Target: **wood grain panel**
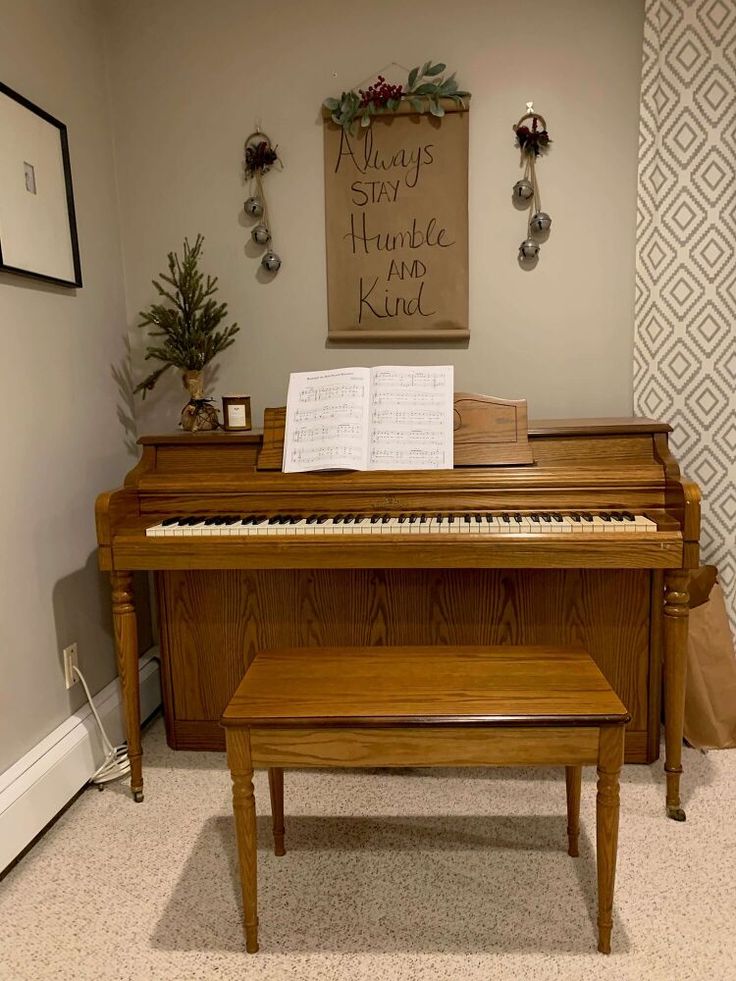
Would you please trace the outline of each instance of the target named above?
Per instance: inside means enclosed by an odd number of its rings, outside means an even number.
[[[219,747],[225,742],[215,729],[248,664],[258,650],[271,647],[395,645],[542,644],[581,646],[589,652],[633,716],[627,735],[628,760],[654,760],[657,746],[650,730],[659,731],[659,691],[650,691],[650,572],[639,570],[308,570],[161,572],[158,578],[164,676],[172,680],[164,689],[167,732],[179,748],[202,748],[187,742],[199,722],[203,723],[202,741],[215,737]],[[653,623],[661,615],[658,606],[651,611]]]
[[[327,536],[323,538],[275,536],[243,540],[239,537],[147,537],[143,534],[118,536],[114,553],[115,568],[121,570],[261,570],[325,568],[330,569],[410,569],[543,568],[640,569],[679,568],[682,561],[682,538],[676,531],[614,535],[532,534],[499,535],[490,540],[475,541],[464,535],[430,536],[430,542],[409,535],[364,540],[357,536]]]
[[[296,731],[292,729],[250,729],[252,758],[254,766],[322,767],[343,766],[367,767],[519,765],[536,764],[559,765],[576,764],[583,765],[597,762],[599,734],[598,728],[560,728],[501,730],[478,730],[459,727],[441,731],[433,730],[430,737],[420,729],[323,729]]]

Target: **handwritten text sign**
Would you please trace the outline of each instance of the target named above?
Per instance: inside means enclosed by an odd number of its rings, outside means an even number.
[[[456,340],[468,337],[468,226],[467,209],[468,167],[468,111],[448,111],[443,118],[408,111],[374,117],[370,127],[360,128],[354,136],[328,120],[325,124],[325,180],[329,339],[337,341],[384,340]]]

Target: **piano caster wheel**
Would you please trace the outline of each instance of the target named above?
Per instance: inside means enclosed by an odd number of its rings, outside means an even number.
[[[136,803],[141,803],[144,799],[144,795],[142,790],[135,790],[131,793],[133,793],[133,798]]]
[[[667,806],[667,817],[678,822],[686,822],[686,816],[685,812],[681,807]]]
[[[104,792],[105,787],[104,783],[98,783],[100,784],[96,784],[98,791],[102,792],[103,790]]]

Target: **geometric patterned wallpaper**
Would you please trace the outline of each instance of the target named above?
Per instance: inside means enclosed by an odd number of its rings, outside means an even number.
[[[684,474],[699,484],[702,494],[702,561],[717,565],[734,627],[736,623],[736,4],[735,0],[645,0],[645,15],[639,153],[634,364],[634,405],[637,413],[669,422],[674,427],[669,442]]]

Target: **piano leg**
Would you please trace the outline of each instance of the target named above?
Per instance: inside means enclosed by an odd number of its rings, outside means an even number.
[[[686,821],[686,815],[680,804],[680,785],[684,716],[689,605],[688,584],[688,573],[683,570],[672,570],[665,573],[664,640],[664,701],[665,723],[665,768],[667,788],[666,797],[667,816],[676,821]]]
[[[134,800],[140,803],[143,799],[142,756],[140,726],[140,702],[137,625],[131,572],[111,572],[113,623],[118,669],[121,682],[128,751],[131,768],[131,789]]]

